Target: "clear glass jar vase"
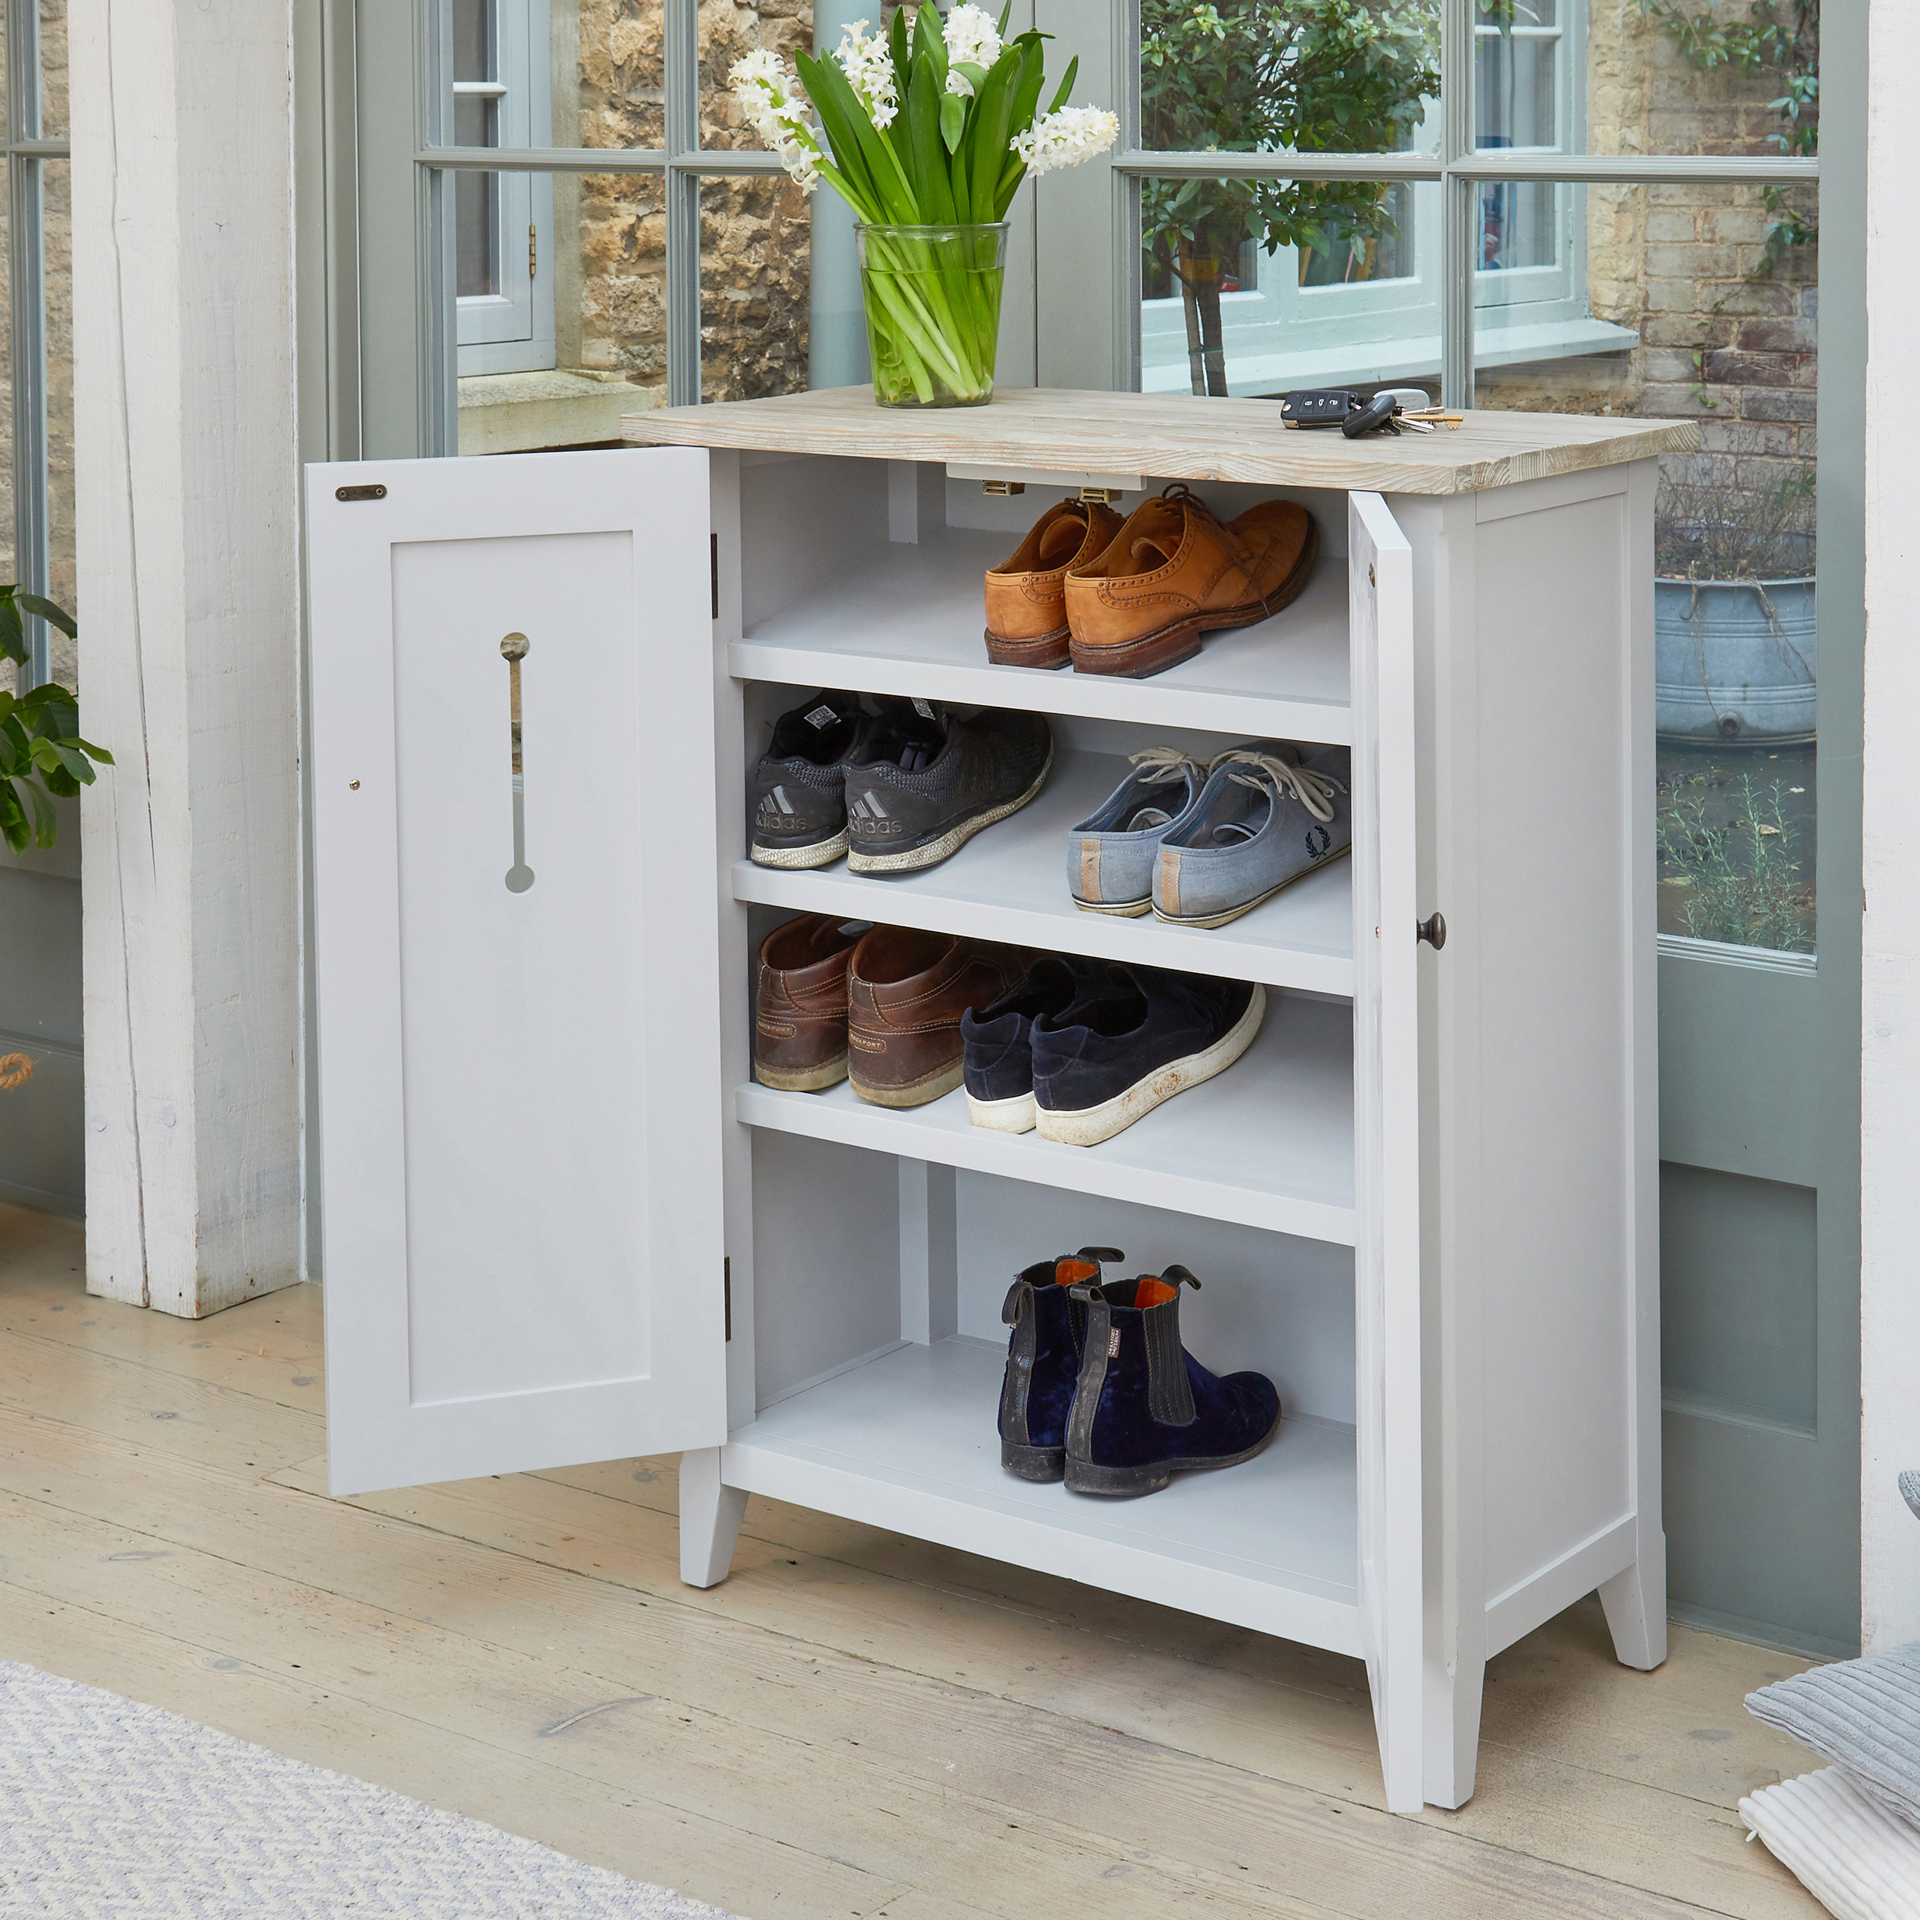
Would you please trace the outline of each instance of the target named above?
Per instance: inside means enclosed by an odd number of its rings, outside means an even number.
[[[1004,272],[1008,223],[890,226],[858,224],[856,228],[875,397],[881,406],[948,407],[983,405],[991,400]]]

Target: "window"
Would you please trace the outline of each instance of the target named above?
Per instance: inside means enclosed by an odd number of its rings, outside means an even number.
[[[462,172],[454,176],[452,233],[460,375],[549,370],[555,366],[555,324],[552,179],[541,174]],[[546,0],[451,0],[452,108],[454,143],[467,148],[527,148],[546,144],[550,134],[549,20]]]
[[[1358,385],[1434,379],[1439,375],[1445,220],[1443,189],[1437,179],[1377,182],[1363,232],[1329,232],[1321,242],[1267,249],[1248,237],[1231,287],[1221,282],[1219,320],[1226,392],[1255,395],[1311,385]],[[1585,193],[1575,183],[1484,182],[1475,214],[1479,242],[1473,291],[1481,365],[1501,365],[1630,349],[1639,336],[1589,313],[1585,280]],[[1584,43],[1583,0],[1496,0],[1475,10],[1475,150],[1545,156],[1579,150],[1583,99],[1577,51]],[[1167,264],[1148,257],[1143,276],[1140,383],[1147,391],[1209,390],[1192,375],[1203,322]],[[1433,158],[1439,151],[1439,101],[1429,96],[1413,104],[1404,152]]]

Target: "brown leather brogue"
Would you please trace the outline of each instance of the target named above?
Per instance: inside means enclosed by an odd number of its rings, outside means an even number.
[[[1023,976],[1026,958],[1016,949],[939,933],[880,926],[872,928],[856,946],[848,970],[850,1075],[854,1093],[871,1102],[894,1108],[917,1107],[940,1097],[960,1084],[964,1073],[960,1018],[967,1009],[977,1010],[1008,992]]]
[[[802,915],[775,928],[761,945],[756,977],[753,1073],[760,1083],[786,1091],[815,1091],[838,1083],[848,1075],[848,965],[860,934],[843,930],[842,916]]]
[[[1049,509],[1032,527],[1013,556],[985,574],[986,645],[991,664],[1058,669],[1069,661],[1069,625],[1063,584],[1068,568],[1097,559],[1120,529],[1122,518],[1100,503],[1065,500]]]
[[[1257,623],[1289,604],[1306,585],[1318,552],[1318,530],[1310,514],[1294,501],[1263,501],[1226,524],[1183,485],[1175,484],[1134,511],[1102,554],[1069,570],[1064,581],[1072,663],[1078,671],[1138,677],[1160,673],[1199,652],[1205,632]]]

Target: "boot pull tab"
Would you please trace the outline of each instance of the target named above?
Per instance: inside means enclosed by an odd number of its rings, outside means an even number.
[[[1086,1246],[1079,1248],[1075,1257],[1103,1265],[1117,1265],[1123,1262],[1125,1258],[1124,1252],[1118,1248]]]
[[[1016,1277],[1012,1283],[1003,1303],[1001,1318],[1004,1324],[1011,1327],[1017,1324],[1019,1317],[1020,1297],[1023,1286],[1028,1284],[1023,1277]]]
[[[1107,1295],[1098,1281],[1089,1281],[1076,1284],[1070,1290],[1070,1298],[1085,1304],[1108,1305]]]
[[[1175,1264],[1167,1267],[1160,1277],[1163,1281],[1176,1287],[1182,1284],[1189,1285],[1196,1291],[1200,1290],[1201,1284],[1198,1278],[1182,1265]]]

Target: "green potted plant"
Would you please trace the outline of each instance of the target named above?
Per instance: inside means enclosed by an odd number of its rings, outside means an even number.
[[[57,842],[58,814],[52,799],[73,796],[96,778],[93,763],[112,764],[112,754],[80,737],[78,695],[54,682],[18,694],[0,689],[0,832],[13,852],[25,852],[30,845],[50,850]],[[78,636],[73,619],[54,602],[10,583],[0,586],[0,660],[25,667],[28,657],[22,614],[41,618],[71,638]]]
[[[1782,743],[1812,740],[1816,729],[1815,469],[1810,464],[1789,472],[1764,493],[1743,493],[1703,483],[1671,483],[1663,489],[1656,521],[1655,641],[1656,731],[1664,739]]]
[[[962,3],[943,16],[930,0],[911,10],[899,6],[884,37],[853,23],[831,56],[796,55],[798,81],[764,48],[735,61],[728,77],[744,116],[806,192],[824,178],[855,211],[875,396],[882,405],[934,407],[982,405],[991,399],[1009,207],[1023,179],[1087,159],[1111,146],[1118,127],[1112,113],[1066,105],[1079,63],[1073,62],[1044,112],[1044,35],[1032,30],[1003,40],[1008,19]]]
[[[1406,146],[1439,85],[1437,8],[1398,0],[1142,0],[1141,83],[1144,144],[1154,150],[1241,152],[1388,151]],[[1181,287],[1195,393],[1227,393],[1220,299],[1245,239],[1252,236],[1271,254],[1286,245],[1299,249],[1301,278],[1371,279],[1380,240],[1397,235],[1390,188],[1382,183],[1308,180],[1150,179],[1142,187],[1143,242],[1149,263]]]

